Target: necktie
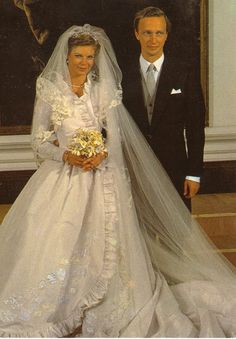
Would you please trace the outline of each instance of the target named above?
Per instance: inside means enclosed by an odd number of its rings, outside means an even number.
[[[156,71],[156,67],[152,64],[150,64],[147,70],[147,77],[146,82],[148,91],[151,98],[152,98],[154,93],[156,84],[154,74],[155,69]]]

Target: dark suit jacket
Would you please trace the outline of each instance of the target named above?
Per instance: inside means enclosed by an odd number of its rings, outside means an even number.
[[[205,109],[199,77],[197,70],[189,64],[176,60],[172,60],[165,56],[157,90],[151,126],[148,123],[147,113],[144,102],[140,71],[139,60],[131,65],[127,70],[123,70],[123,100],[124,104],[136,122],[169,175],[178,191],[183,194],[183,182],[186,175],[201,176],[203,165],[204,131],[205,117]],[[188,151],[186,151],[184,135],[184,130],[186,131],[187,147]],[[171,94],[173,89],[182,91],[178,94]]]

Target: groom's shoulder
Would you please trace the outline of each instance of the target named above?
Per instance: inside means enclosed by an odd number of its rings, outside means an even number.
[[[185,58],[173,55],[174,56],[166,56],[165,54],[165,58],[162,70],[168,77],[179,79],[188,79],[190,74],[197,71],[199,67],[196,61],[192,59],[189,58]]]
[[[167,54],[166,56],[165,54],[164,65],[166,65],[169,67],[182,70],[186,70],[186,71],[190,70],[193,66],[193,60],[186,58],[181,57],[177,55],[171,55]]]
[[[130,85],[133,84],[133,87],[140,80],[141,80],[140,66],[139,63],[139,57],[128,60],[121,66],[122,74],[122,86],[125,87],[129,87],[130,89]]]
[[[135,75],[133,74],[138,74],[140,69],[139,57],[132,57],[134,58],[127,59],[126,62],[121,65],[121,69],[123,74],[123,77],[129,77]]]

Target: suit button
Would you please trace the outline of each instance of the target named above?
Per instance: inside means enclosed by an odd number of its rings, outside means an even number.
[[[152,139],[152,135],[150,134],[147,135],[148,139]]]

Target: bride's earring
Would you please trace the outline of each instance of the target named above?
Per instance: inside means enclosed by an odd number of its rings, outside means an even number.
[[[98,68],[96,65],[97,64],[94,64],[92,70],[91,71],[92,79],[96,81],[97,81],[99,77],[99,73]]]
[[[69,61],[67,58],[66,60],[67,66],[69,62]]]

